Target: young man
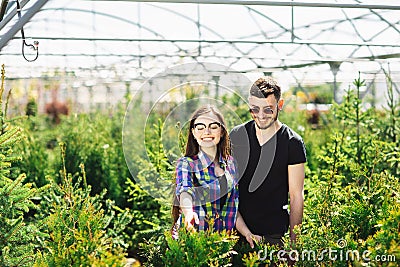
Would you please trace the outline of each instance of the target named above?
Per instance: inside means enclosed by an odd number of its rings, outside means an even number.
[[[304,199],[303,193],[304,183],[304,164],[306,160],[305,146],[301,137],[286,125],[278,120],[279,111],[283,108],[284,101],[281,97],[281,88],[273,78],[265,77],[257,80],[250,89],[249,103],[252,120],[235,127],[230,134],[232,144],[233,154],[238,163],[239,179],[239,210],[246,224],[250,231],[244,237],[248,240],[250,236],[256,239],[263,237],[265,241],[271,244],[282,244],[281,238],[287,231],[290,225],[290,238],[294,242],[296,237],[293,231],[294,227],[302,222]],[[290,215],[288,209],[288,196],[290,200]]]

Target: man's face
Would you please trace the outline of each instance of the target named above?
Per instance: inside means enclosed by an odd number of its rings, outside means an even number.
[[[257,125],[259,129],[267,129],[277,120],[279,111],[282,107],[283,103],[283,100],[277,101],[274,95],[270,95],[266,98],[260,98],[253,96],[249,96],[249,104],[250,108],[249,109],[252,117]]]

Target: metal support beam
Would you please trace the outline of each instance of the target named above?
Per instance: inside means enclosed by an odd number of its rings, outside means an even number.
[[[182,3],[205,4],[216,4],[239,5],[255,5],[278,6],[288,6],[311,7],[315,7],[338,8],[346,8],[369,9],[379,9],[396,10],[400,10],[400,5],[391,5],[369,4],[355,4],[337,3],[333,2],[329,3],[325,2],[298,2],[270,1],[266,1],[258,0],[260,1],[232,0],[176,0],[144,0],[140,1],[136,0],[113,0],[116,1],[120,1],[143,2],[148,2],[171,3]],[[91,1],[109,1],[107,0],[88,0]]]
[[[6,11],[6,7],[7,7],[9,0],[2,0],[0,8],[0,21],[2,20]]]
[[[8,43],[8,41],[12,39],[15,35],[32,17],[46,4],[48,0],[37,0],[37,2],[31,6],[21,18],[0,38],[0,52],[4,46]]]
[[[361,42],[357,43],[335,42],[322,42],[301,40],[292,42],[293,41],[284,41],[262,40],[254,40],[232,39],[205,39],[201,40],[195,39],[171,39],[149,38],[144,39],[136,38],[101,38],[79,37],[67,37],[55,36],[51,37],[37,36],[31,36],[31,38],[39,40],[55,40],[78,41],[100,41],[123,42],[157,42],[180,43],[219,43],[242,44],[256,44],[260,45],[265,44],[284,44],[291,45],[295,44],[300,45],[316,45],[347,46],[370,47],[400,47],[400,43],[389,43]],[[13,39],[20,39],[20,37],[16,37]]]
[[[17,9],[16,4],[14,8],[7,16],[7,17],[0,21],[0,30],[2,30],[5,25],[15,16],[17,15]],[[22,0],[20,3],[21,8],[22,8],[30,1],[28,0]]]

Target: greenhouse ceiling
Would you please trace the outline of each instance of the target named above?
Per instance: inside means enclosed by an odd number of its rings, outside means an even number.
[[[255,77],[261,74],[273,74],[291,84],[334,82],[347,83],[357,77],[360,71],[366,80],[385,79],[385,73],[389,72],[395,83],[400,83],[400,6],[397,0],[369,1],[365,0],[329,1],[162,1],[110,1],[20,0],[21,12],[17,12],[17,1],[2,0],[0,28],[0,63],[6,65],[8,76],[15,78],[26,78],[41,77],[44,73],[55,76],[59,73],[73,73],[74,78],[104,79],[108,81],[142,81],[174,65],[192,62],[207,62],[221,64],[229,69]],[[26,45],[22,54],[23,42],[21,32],[21,25],[25,33]],[[35,41],[39,42],[38,49],[33,49]]]

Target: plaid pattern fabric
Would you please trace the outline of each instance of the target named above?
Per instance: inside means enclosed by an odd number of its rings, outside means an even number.
[[[193,210],[198,214],[200,222],[198,226],[198,230],[206,230],[210,219],[214,220],[214,228],[216,231],[227,230],[231,230],[235,224],[238,207],[238,197],[239,197],[236,165],[232,157],[225,160],[219,155],[219,161],[220,167],[224,170],[227,181],[227,196],[224,206],[221,208],[220,199],[226,192],[221,192],[220,180],[215,176],[215,164],[210,160],[206,154],[201,151],[196,156],[190,157],[182,157],[177,161],[176,170],[176,195],[179,196],[183,192],[187,192],[192,196],[193,202]]]

